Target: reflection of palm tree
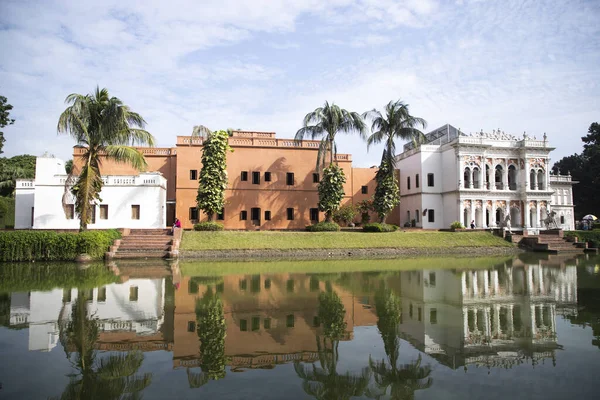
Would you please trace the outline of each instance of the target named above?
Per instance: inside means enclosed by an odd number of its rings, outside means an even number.
[[[400,341],[397,334],[400,321],[400,299],[389,289],[382,288],[377,294],[375,300],[378,319],[378,327],[384,344],[384,348],[387,356],[387,362],[383,359],[378,362],[369,359],[369,365],[374,374],[376,387],[368,389],[367,396],[378,399],[387,395],[388,390],[391,386],[390,396],[393,399],[413,399],[416,390],[429,388],[432,384],[432,380],[429,376],[431,372],[430,366],[421,367],[421,356],[414,362],[398,366]]]
[[[210,380],[217,380],[225,377],[225,366],[226,362],[225,353],[225,347],[226,327],[223,304],[220,298],[213,292],[210,286],[205,294],[196,302],[197,333],[200,340],[200,351],[201,355],[200,372],[195,372],[189,369],[187,371],[188,381],[191,388],[197,388],[202,386]]]
[[[337,363],[339,359],[338,345],[340,339],[345,336],[346,324],[344,320],[345,310],[340,298],[334,291],[329,292],[322,292],[319,297],[319,318],[323,326],[324,336],[322,340],[317,336],[317,343],[320,367],[313,364],[309,366],[296,361],[294,365],[297,374],[303,381],[303,388],[306,393],[318,399],[348,399],[354,396],[361,396],[367,388],[370,378],[370,372],[368,368],[364,368],[359,376],[352,375],[349,371],[342,375],[337,373]]]
[[[151,374],[147,373],[140,377],[135,375],[142,363],[144,358],[143,354],[137,351],[100,358],[97,358],[97,353],[94,348],[99,336],[98,318],[88,315],[87,299],[84,293],[80,291],[73,308],[71,321],[63,321],[59,324],[60,332],[60,339],[68,358],[78,373],[70,375],[70,381],[60,397],[61,400],[74,399],[117,399],[138,398],[139,393],[151,384]],[[72,352],[68,351],[70,347],[74,347],[76,356],[71,360]]]

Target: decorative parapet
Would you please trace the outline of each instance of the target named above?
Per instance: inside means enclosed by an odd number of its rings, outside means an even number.
[[[275,132],[265,132],[249,131],[233,130],[232,133],[232,137],[242,137],[263,138],[275,138],[276,134]]]
[[[134,147],[138,150],[145,156],[165,156],[176,155],[176,148],[167,148],[145,147]],[[73,147],[73,155],[77,156],[85,154],[88,148],[82,147]],[[105,155],[105,152],[102,151],[98,153],[101,155]]]
[[[104,186],[166,186],[166,179],[159,173],[154,172],[150,173],[142,173],[138,175],[131,175],[127,176],[123,175],[109,175],[101,177]],[[51,180],[44,182],[37,182],[38,185],[59,185],[63,186],[67,183],[68,175],[55,175]],[[77,177],[71,177],[68,183],[70,186],[76,182]]]
[[[233,136],[229,138],[229,145],[233,147],[251,147],[284,148],[310,149],[317,150],[319,147],[321,142],[316,140],[307,140],[297,141],[293,139],[277,139],[273,137],[255,137]],[[205,141],[201,138],[195,138],[188,136],[177,136],[177,146],[202,146]],[[351,154],[336,154],[336,160],[341,161],[352,161]]]
[[[35,180],[31,179],[17,179],[16,182],[16,189],[34,189],[35,187]]]

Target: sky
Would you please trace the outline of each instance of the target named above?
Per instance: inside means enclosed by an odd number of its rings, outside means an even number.
[[[73,138],[57,134],[56,125],[67,95],[73,93],[90,94],[98,84],[146,118],[147,128],[156,138],[157,146],[174,147],[177,135],[189,135],[194,125],[202,124],[214,130],[227,128],[276,132],[278,137],[291,138],[302,125],[303,116],[329,100],[350,111],[382,110],[389,101],[399,99],[409,104],[411,113],[428,121],[427,132],[448,123],[467,133],[500,129],[509,134],[541,137],[545,131],[554,150],[550,155],[554,161],[582,150],[581,139],[591,123],[600,120],[600,1],[540,0],[523,1],[361,0],[195,0],[94,1],[82,0],[0,0],[0,94],[8,98],[16,123],[3,129],[6,140],[3,156],[49,153],[64,159],[71,159]],[[382,146],[368,148],[357,135],[338,135],[338,153],[352,153],[355,167],[378,165]]]

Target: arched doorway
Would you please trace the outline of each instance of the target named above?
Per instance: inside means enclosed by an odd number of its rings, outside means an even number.
[[[464,187],[466,188],[470,188],[471,186],[471,171],[469,167],[466,167],[464,171],[463,177],[464,179]]]
[[[465,227],[469,227],[470,222],[469,219],[469,209],[465,207],[463,210],[463,224]]]
[[[503,170],[502,166],[498,165],[495,168],[495,189],[502,189],[502,182]]]
[[[510,211],[511,225],[512,226],[521,226],[521,215],[520,208],[516,207],[511,207]]]
[[[504,218],[504,210],[501,208],[497,208],[496,211],[496,223],[499,227],[503,222]]]
[[[483,214],[481,206],[475,209],[475,221],[476,225],[478,228],[482,228],[483,226]]]

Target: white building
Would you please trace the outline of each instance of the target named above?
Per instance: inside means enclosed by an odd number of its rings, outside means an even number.
[[[100,196],[101,200],[94,206],[91,223],[87,228],[94,229],[127,228],[164,228],[166,224],[166,180],[159,172],[141,173],[135,176],[102,176],[103,186]],[[79,220],[74,211],[73,197],[68,191],[67,210],[63,208],[62,198],[65,193],[65,184],[68,177],[65,172],[64,161],[54,157],[38,157],[36,161],[36,174],[34,180],[17,180],[15,195],[15,229],[79,229]]]
[[[110,334],[116,335],[129,333],[136,338],[158,335],[165,319],[164,311],[165,301],[165,278],[158,279],[131,279],[125,282],[86,290],[88,314],[99,320],[100,341],[109,338]],[[59,342],[59,322],[71,318],[72,309],[79,294],[78,289],[57,289],[44,292],[16,292],[11,294],[10,324],[14,326],[23,325],[29,327],[29,351],[51,351]]]
[[[397,166],[400,170],[400,220],[402,224],[414,221],[416,226],[433,229],[448,228],[452,222],[459,221],[468,227],[473,220],[478,228],[496,228],[509,214],[512,227],[530,229],[533,233],[544,227],[543,220],[552,209],[557,212],[555,219],[560,228],[574,230],[574,220],[572,194],[571,176],[551,176],[549,154],[554,148],[550,147],[544,134],[543,140],[533,139],[524,134],[522,140],[498,130],[488,134],[483,132],[467,136],[450,125],[446,125],[427,134],[425,143],[415,148],[412,143],[405,145],[403,153],[397,156]]]

